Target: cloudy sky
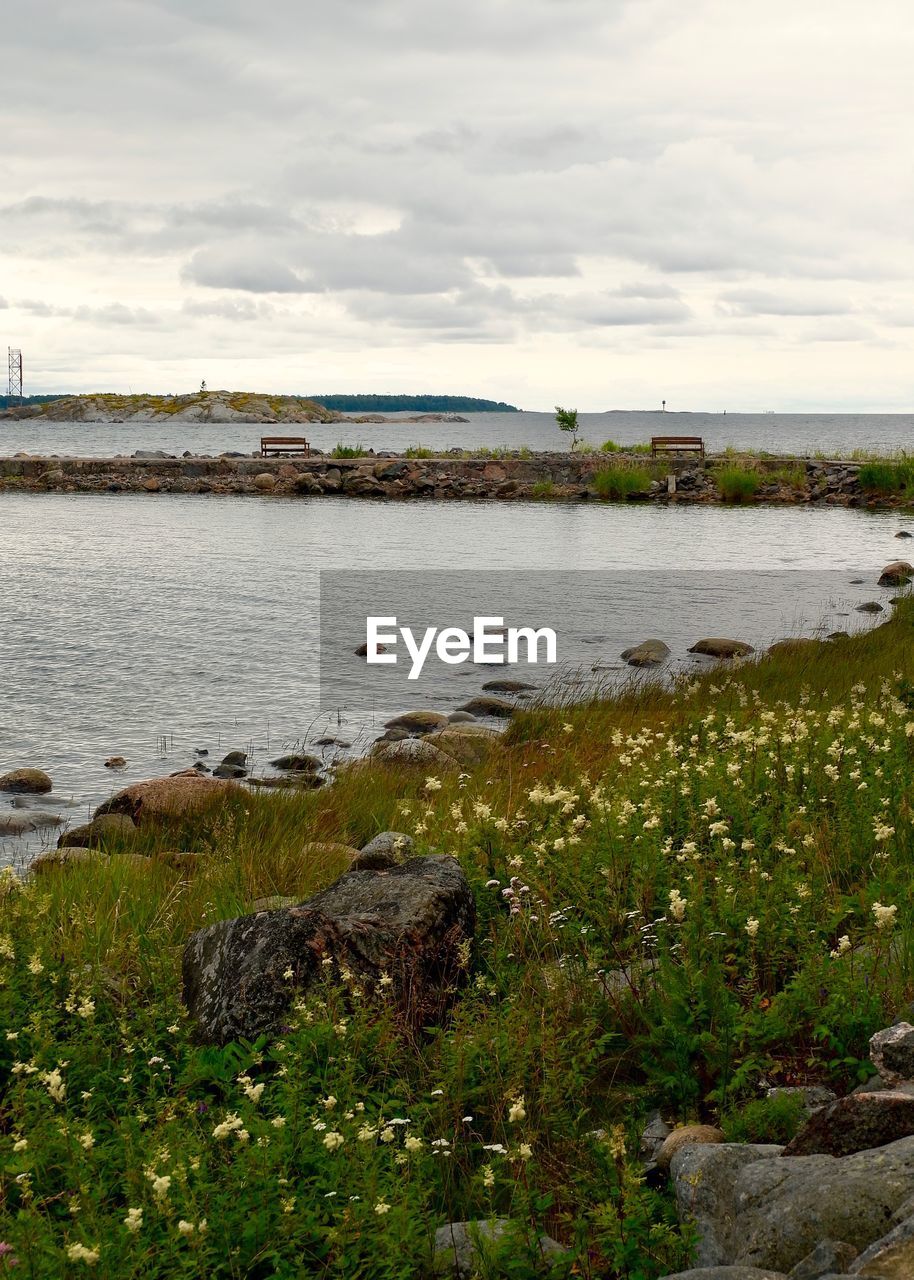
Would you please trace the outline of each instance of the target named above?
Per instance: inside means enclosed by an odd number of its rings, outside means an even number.
[[[27,390],[191,390],[200,384],[294,392],[429,391],[486,395],[538,409],[571,402],[583,409],[655,407],[727,409],[910,409],[914,400],[914,128],[914,12],[908,0],[768,0],[761,6],[726,0],[343,0],[32,0],[4,18],[0,161],[0,343],[24,348]]]

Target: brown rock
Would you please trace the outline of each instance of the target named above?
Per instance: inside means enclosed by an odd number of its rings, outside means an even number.
[[[53,784],[49,775],[42,770],[31,768],[20,768],[0,776],[0,791],[20,793],[39,794],[50,792]]]
[[[676,1128],[665,1139],[656,1156],[656,1164],[662,1170],[668,1170],[674,1155],[683,1148],[692,1145],[707,1145],[724,1143],[725,1139],[721,1130],[713,1126],[698,1124],[692,1124]]]
[[[121,769],[127,766],[127,760],[121,756],[112,756],[105,760],[104,767],[111,769]]]
[[[914,567],[908,562],[899,560],[889,564],[884,568],[878,581],[879,586],[899,586],[908,584],[914,576]]]
[[[840,1157],[884,1146],[901,1138],[914,1135],[914,1095],[896,1090],[885,1090],[875,1093],[855,1093],[842,1098],[814,1114],[783,1151],[785,1156],[829,1155]]]
[[[448,722],[446,716],[438,712],[429,710],[417,710],[399,715],[386,722],[384,727],[388,729],[401,729],[409,733],[427,733],[444,727]]]
[[[499,718],[509,718],[515,714],[517,710],[514,704],[494,696],[480,695],[461,705],[458,710],[468,712],[479,716]]]
[[[132,837],[137,828],[129,815],[121,813],[109,813],[94,818],[90,823],[72,828],[62,833],[58,840],[58,848],[72,847],[77,848],[100,848],[109,842]]]
[[[690,648],[689,652],[717,658],[729,658],[746,656],[754,651],[752,646],[744,642],[723,638],[710,637],[702,639]]]
[[[266,492],[275,488],[276,484],[276,478],[272,473],[264,472],[254,477],[253,484],[256,489]]]
[[[500,732],[475,724],[454,724],[427,736],[422,741],[432,746],[463,765],[481,763],[501,740]]]
[[[109,813],[127,814],[140,826],[181,815],[203,807],[214,801],[244,795],[244,789],[234,782],[205,776],[192,769],[167,777],[157,778],[133,784],[115,795],[96,810],[96,818]]]

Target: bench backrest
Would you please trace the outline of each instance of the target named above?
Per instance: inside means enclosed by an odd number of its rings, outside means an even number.
[[[307,440],[303,437],[261,437],[261,446],[286,445],[294,445],[307,446]]]
[[[689,436],[676,437],[672,436],[664,436],[662,437],[652,437],[651,441],[652,447],[671,445],[679,445],[697,447],[703,447],[703,438],[699,437]]]

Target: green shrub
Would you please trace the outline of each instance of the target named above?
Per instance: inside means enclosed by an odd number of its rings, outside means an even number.
[[[338,442],[331,451],[331,456],[335,458],[344,458],[361,457],[365,455],[365,449],[360,443],[352,446],[342,444]]]
[[[728,1142],[753,1143],[773,1143],[786,1145],[798,1131],[804,1119],[804,1102],[801,1094],[781,1094],[770,1098],[756,1099],[721,1115],[721,1127]]]
[[[762,482],[760,475],[754,471],[735,466],[728,466],[717,472],[715,477],[718,488],[725,502],[734,504],[738,504],[751,500],[757,492]]]
[[[540,499],[554,497],[554,485],[552,481],[547,479],[547,480],[538,481],[533,484],[530,491],[531,497]]]
[[[415,445],[407,448],[404,455],[409,458],[420,459],[428,459],[435,456],[434,450],[421,446]]]
[[[592,479],[592,485],[599,497],[609,500],[623,500],[632,494],[646,492],[649,488],[652,478],[649,472],[644,468],[619,466],[612,468],[605,468],[595,473]]]
[[[862,464],[859,471],[859,483],[865,491],[885,494],[914,493],[914,459],[905,459],[898,461],[875,461]]]

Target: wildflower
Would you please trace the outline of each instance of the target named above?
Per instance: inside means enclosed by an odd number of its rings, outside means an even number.
[[[390,1211],[391,1205],[388,1203],[380,1200],[374,1204],[374,1211],[377,1215],[382,1216],[386,1215]]]
[[[522,1121],[526,1118],[525,1102],[523,1095],[518,1095],[514,1100],[509,1108],[508,1117],[509,1123],[514,1123]]]
[[[288,966],[283,973],[283,978],[288,981],[294,980],[294,971],[292,966]]]
[[[405,1138],[404,1145],[405,1150],[409,1152],[415,1152],[420,1151],[424,1145],[423,1139],[409,1135]]]
[[[757,918],[750,917],[746,920],[745,929],[750,939],[754,939],[758,934],[760,923]]]
[[[95,1002],[89,997],[84,997],[77,1006],[76,1011],[79,1016],[84,1019],[91,1019],[95,1012]]]
[[[386,1143],[394,1142],[395,1136],[394,1129],[389,1126],[382,1129],[379,1136],[381,1142]]]
[[[80,1261],[86,1263],[87,1266],[93,1266],[99,1261],[100,1255],[100,1251],[97,1247],[93,1249],[86,1246],[79,1242],[75,1242],[67,1247],[67,1257],[72,1261]]]
[[[79,1138],[80,1145],[87,1151],[89,1151],[95,1146],[95,1140],[94,1135],[89,1131],[85,1131]]]
[[[836,948],[830,951],[831,958],[835,959],[845,954],[851,950],[851,941],[849,935],[844,934],[839,938]]]
[[[241,1129],[243,1123],[237,1114],[232,1113],[226,1117],[227,1118],[213,1129],[213,1137],[218,1140],[222,1140],[229,1136],[232,1132],[236,1132]]]
[[[525,1161],[531,1158],[533,1153],[531,1145],[528,1143],[521,1143],[517,1149],[516,1158]]]
[[[680,923],[684,918],[689,900],[683,897],[678,889],[675,888],[669,891],[669,913],[673,920]]]
[[[186,1220],[180,1219],[177,1225],[177,1229],[180,1234],[185,1237],[188,1237],[194,1234],[195,1230],[194,1224]]]
[[[425,790],[432,792],[440,790],[442,786],[440,779],[434,776],[427,776],[425,782]]]
[[[897,905],[884,905],[879,902],[874,902],[872,909],[875,919],[876,928],[880,930],[891,929],[894,925],[898,909]]]
[[[55,1068],[41,1073],[39,1078],[46,1086],[49,1094],[54,1101],[63,1103],[66,1093],[66,1086],[63,1081],[60,1070]]]
[[[330,1131],[324,1137],[322,1141],[326,1149],[331,1152],[335,1151],[343,1145],[345,1140],[342,1134],[337,1131]]]
[[[44,966],[37,952],[30,960],[28,966],[29,972],[36,976],[41,974],[44,970]]]
[[[128,1231],[133,1234],[138,1233],[143,1224],[143,1212],[142,1208],[130,1208],[124,1220],[124,1224]]]
[[[483,1183],[485,1187],[491,1189],[495,1184],[495,1171],[491,1165],[487,1165],[483,1167],[482,1176]]]
[[[153,1194],[155,1198],[161,1200],[167,1197],[170,1187],[172,1179],[170,1175],[157,1175],[153,1173],[149,1175],[152,1186]]]
[[[13,1151],[17,1153],[24,1151],[28,1148],[28,1141],[25,1137],[20,1137],[13,1143]]]
[[[244,1092],[248,1099],[256,1104],[260,1099],[264,1090],[265,1086],[263,1082],[254,1084],[249,1081],[244,1087]]]

